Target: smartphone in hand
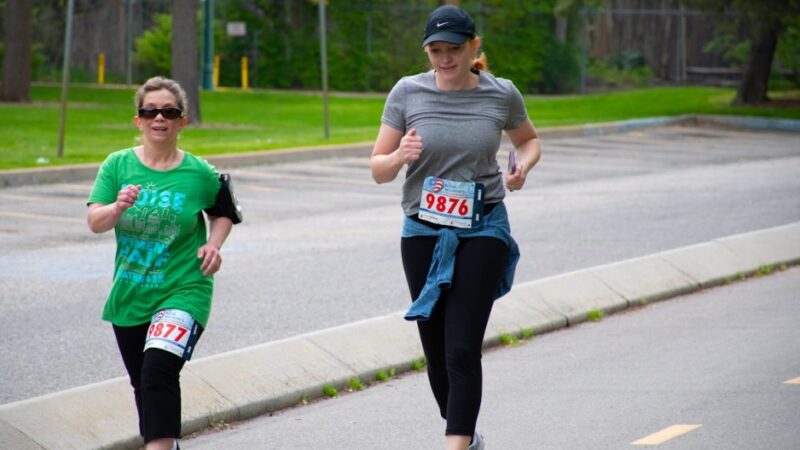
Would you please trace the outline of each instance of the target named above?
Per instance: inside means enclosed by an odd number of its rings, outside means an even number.
[[[516,172],[516,153],[514,149],[513,149],[509,151],[508,164],[508,168],[509,174],[512,173]]]

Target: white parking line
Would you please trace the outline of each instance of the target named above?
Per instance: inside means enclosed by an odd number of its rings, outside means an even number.
[[[294,163],[282,165],[288,172],[296,171],[307,172],[315,172],[321,175],[326,174],[342,174],[364,175],[369,176],[370,170],[369,162],[368,160],[360,167],[349,166],[338,162],[325,162],[311,166],[307,162],[301,163]]]
[[[259,172],[251,171],[239,171],[236,173],[246,177],[262,179],[269,179],[286,180],[312,182],[324,183],[343,184],[368,185],[371,186],[375,185],[374,181],[366,179],[362,180],[351,179],[332,177],[310,176],[306,175],[286,173]]]
[[[0,199],[6,199],[11,200],[22,201],[41,202],[47,198],[46,196],[34,196],[20,195],[0,193]]]
[[[242,184],[238,186],[243,190],[250,190],[268,192],[280,192],[282,189],[272,187],[268,186],[258,185],[250,183]]]
[[[52,186],[54,186],[74,190],[90,192],[92,187],[92,184],[63,183],[59,183]]]
[[[85,219],[80,219],[65,217],[61,217],[38,214],[24,213],[18,212],[0,211],[0,216],[12,217],[30,219],[46,220],[58,222],[81,223],[85,223]]]

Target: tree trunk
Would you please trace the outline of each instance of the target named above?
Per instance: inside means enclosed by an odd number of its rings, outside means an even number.
[[[751,46],[749,59],[743,75],[743,79],[738,89],[734,104],[753,104],[767,101],[768,82],[779,33],[776,28],[765,23],[754,37]]]
[[[5,38],[5,51],[3,61],[2,88],[0,95],[0,101],[24,103],[30,102],[30,87],[32,64],[32,2],[28,0],[6,0],[3,23]]]
[[[189,106],[188,114],[190,122],[196,124],[201,123],[199,88],[197,33],[196,26],[198,0],[172,0],[172,19],[171,66],[172,78],[178,82],[183,87],[187,94]]]

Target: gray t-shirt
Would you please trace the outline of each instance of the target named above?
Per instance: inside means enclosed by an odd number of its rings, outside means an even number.
[[[445,91],[437,88],[432,71],[401,78],[387,97],[381,122],[404,133],[413,128],[422,139],[423,149],[419,159],[408,165],[402,195],[402,207],[406,215],[417,215],[424,178],[433,176],[456,181],[473,181],[485,184],[485,202],[490,203],[500,202],[505,196],[502,173],[496,159],[499,148],[502,130],[514,129],[520,126],[527,116],[522,95],[510,80],[495,77],[487,72],[479,72],[480,82],[475,88],[462,91]]]

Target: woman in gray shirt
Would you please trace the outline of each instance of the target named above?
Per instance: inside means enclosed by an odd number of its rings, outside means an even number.
[[[446,424],[447,450],[483,449],[483,437],[474,431],[481,401],[482,378],[481,347],[493,302],[510,289],[519,252],[510,232],[506,209],[503,203],[506,188],[512,191],[523,188],[528,173],[539,160],[540,146],[537,134],[527,114],[521,94],[510,80],[495,77],[488,72],[484,55],[477,59],[481,39],[474,34],[474,23],[468,13],[453,5],[445,5],[432,12],[428,19],[422,46],[432,66],[430,71],[401,79],[388,96],[371,159],[372,176],[377,183],[391,182],[407,166],[402,195],[402,207],[405,215],[401,245],[404,268],[413,302],[405,318],[417,321],[432,390]],[[509,169],[505,182],[496,158],[502,131],[506,132],[516,150],[516,165]]]

